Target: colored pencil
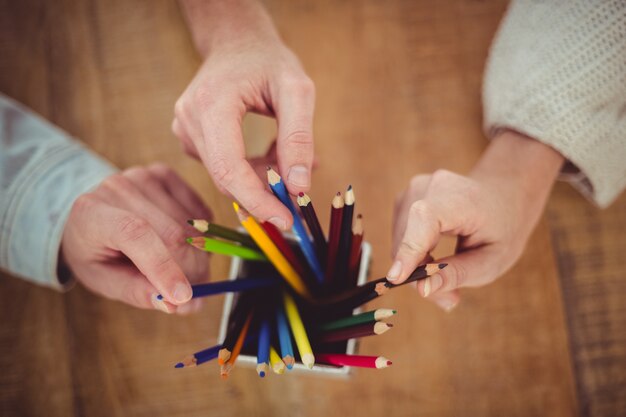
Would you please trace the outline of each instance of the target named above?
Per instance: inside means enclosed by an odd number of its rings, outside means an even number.
[[[309,341],[308,336],[296,304],[292,297],[286,292],[283,293],[283,298],[286,314],[291,327],[298,350],[303,364],[310,369],[312,368],[315,362],[315,358]]]
[[[298,293],[306,297],[310,297],[310,292],[298,274],[286,259],[254,218],[250,215],[236,203],[232,203],[241,223],[282,276],[289,285]]]
[[[187,242],[193,246],[204,251],[231,256],[236,256],[246,260],[261,261],[268,261],[267,257],[260,251],[236,244],[205,237],[194,237],[187,239]]]
[[[175,365],[175,369],[176,368],[194,367],[217,358],[219,350],[222,348],[222,345],[216,345],[195,353],[186,357]]]
[[[271,189],[274,194],[289,210],[293,217],[293,225],[292,229],[298,241],[306,260],[318,281],[323,282],[324,276],[319,261],[316,256],[314,248],[308,235],[302,223],[300,216],[293,203],[283,181],[279,174],[270,167],[267,168],[267,178]]]
[[[204,234],[240,243],[245,246],[254,249],[258,249],[258,247],[252,238],[248,235],[227,227],[215,224],[203,219],[191,219],[186,221],[197,230]]]
[[[276,308],[276,323],[279,342],[282,359],[288,369],[292,369],[295,362],[295,357],[288,323],[284,311],[283,306],[279,304]]]
[[[335,280],[339,286],[344,288],[348,287],[351,281],[348,277],[348,272],[350,252],[352,236],[352,226],[355,200],[352,186],[350,185],[347,190],[344,199],[345,204],[343,209],[339,241],[336,264],[337,263]]]
[[[276,351],[273,346],[270,346],[270,366],[273,372],[277,374],[282,375],[285,371],[286,366],[285,364]]]
[[[315,304],[339,308],[346,310],[350,310],[368,302],[386,293],[389,289],[405,285],[411,282],[423,279],[446,267],[445,263],[434,263],[430,264],[425,264],[417,267],[407,280],[400,284],[394,284],[388,281],[385,277],[370,281],[365,284],[349,290],[344,291],[336,295],[328,297],[322,300],[315,300]],[[331,307],[328,311],[332,311]]]
[[[357,325],[377,321],[388,318],[396,314],[396,310],[388,309],[378,309],[330,321],[321,325],[320,330],[334,330]]]
[[[218,362],[221,366],[230,358],[238,337],[245,323],[246,318],[252,307],[250,303],[251,299],[251,295],[248,293],[244,293],[239,296],[229,318],[229,325],[221,348],[218,353]]]
[[[343,210],[345,205],[344,200],[340,192],[337,192],[331,203],[331,219],[330,224],[327,255],[326,260],[325,281],[328,283],[332,282],[336,271],[337,253],[339,247],[339,243]]]
[[[329,331],[322,334],[317,339],[318,342],[329,343],[348,340],[348,339],[359,338],[376,335],[380,335],[388,331],[393,325],[389,323],[381,322],[376,322],[372,323],[367,323]]]
[[[271,223],[267,222],[262,222],[261,226],[275,245],[291,265],[298,274],[303,278],[304,271],[302,266],[295,253],[289,245],[287,241],[283,236],[279,229]]]
[[[318,363],[320,363],[338,366],[346,366],[381,369],[392,365],[391,361],[381,356],[367,356],[359,355],[337,354],[328,353],[320,354],[318,353],[316,357]]]
[[[321,264],[325,264],[325,259],[327,252],[327,242],[311,199],[307,194],[300,192],[297,198],[297,202],[300,208],[300,210],[311,233],[316,248],[317,254]]]
[[[362,215],[358,214],[355,220],[352,229],[352,238],[349,259],[348,276],[350,280],[351,288],[357,285],[358,276],[361,257],[361,247],[364,233],[363,226]]]
[[[235,363],[240,353],[243,346],[246,335],[249,329],[251,321],[253,316],[252,312],[250,312],[244,324],[230,356],[228,360],[221,366],[220,370],[220,374],[223,379],[227,378]]]
[[[257,358],[257,365],[256,369],[259,376],[263,378],[266,374],[268,370],[269,365],[270,349],[270,326],[268,320],[262,320],[259,329],[258,343]]]
[[[257,278],[241,278],[233,280],[228,280],[192,285],[193,298],[203,297],[230,292],[239,292],[268,287],[278,286],[279,280],[273,277],[259,277]]]

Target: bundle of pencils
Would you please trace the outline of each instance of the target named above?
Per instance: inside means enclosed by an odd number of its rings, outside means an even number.
[[[397,313],[391,309],[380,309],[354,314],[355,309],[397,287],[383,278],[357,285],[359,275],[368,265],[362,265],[363,217],[354,213],[356,199],[353,188],[349,186],[345,194],[336,193],[331,203],[331,218],[327,239],[321,226],[311,199],[308,195],[300,192],[294,204],[279,174],[271,168],[267,168],[268,183],[275,196],[289,209],[293,216],[293,237],[287,237],[269,223],[259,222],[235,202],[233,206],[245,233],[203,220],[189,220],[190,224],[204,235],[187,239],[190,244],[204,251],[239,257],[244,261],[245,266],[236,279],[192,286],[194,298],[236,292],[236,302],[231,310],[224,340],[219,344],[190,355],[176,364],[177,368],[196,366],[217,359],[222,378],[228,378],[239,355],[256,356],[258,376],[265,377],[270,371],[281,375],[299,362],[309,369],[319,365],[337,367],[349,366],[380,369],[390,366],[392,362],[381,356],[352,355],[346,353],[347,340],[382,335],[394,326],[383,321]],[[427,264],[418,267],[404,284],[425,278],[444,268],[446,264]]]

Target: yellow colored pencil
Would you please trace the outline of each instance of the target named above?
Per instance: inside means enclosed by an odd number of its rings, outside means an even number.
[[[292,297],[287,292],[283,292],[285,311],[292,330],[293,335],[301,358],[304,365],[311,369],[316,361],[303,323],[296,304]]]
[[[281,375],[285,372],[286,365],[285,364],[273,346],[271,346],[270,349],[270,365],[274,373]]]
[[[243,209],[234,201],[233,206],[242,225],[267,257],[287,282],[301,295],[306,297],[310,297],[309,291],[299,275],[283,255],[258,223],[248,212]]]

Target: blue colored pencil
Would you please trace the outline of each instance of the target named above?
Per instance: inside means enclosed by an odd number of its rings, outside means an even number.
[[[193,367],[199,365],[217,358],[219,350],[222,348],[222,345],[216,345],[195,353],[186,357],[180,362],[175,365],[175,368]]]
[[[280,283],[277,279],[270,277],[261,277],[257,278],[248,278],[232,280],[227,280],[201,284],[192,285],[192,298],[198,298],[230,292],[238,292],[278,285]],[[164,298],[159,294],[157,297],[160,301]]]
[[[295,362],[295,357],[288,323],[282,306],[278,305],[276,312],[276,322],[282,359],[288,369],[292,369]]]
[[[296,209],[291,199],[284,183],[279,174],[270,167],[268,167],[267,172],[268,182],[273,193],[290,211],[293,217],[293,231],[298,241],[303,253],[317,280],[321,283],[324,279],[324,275],[316,255],[314,247],[305,229],[299,214]]]
[[[270,327],[268,319],[264,319],[260,324],[259,330],[258,341],[257,362],[257,366],[256,370],[260,377],[264,378],[269,369],[270,343]]]

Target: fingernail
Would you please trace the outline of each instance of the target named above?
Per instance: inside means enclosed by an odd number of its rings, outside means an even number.
[[[277,217],[271,217],[268,221],[281,230],[285,231],[287,228],[287,224],[285,220],[281,218]]]
[[[439,300],[435,300],[436,304],[440,307],[447,312],[451,312],[458,304],[458,300],[457,302],[452,301],[448,299],[437,299]]]
[[[424,287],[423,291],[424,293],[424,297],[428,297],[428,296],[430,293],[431,289],[431,285],[430,278],[426,278],[424,281]]]
[[[394,281],[398,279],[400,274],[402,270],[402,265],[400,261],[395,261],[392,265],[390,269],[387,274],[387,280],[392,281]]]
[[[301,165],[295,165],[290,168],[287,178],[290,183],[296,186],[303,187],[309,187],[310,181],[309,170],[305,166]]]
[[[431,294],[435,292],[439,289],[440,289],[443,283],[443,280],[440,274],[436,273],[429,278],[429,279],[431,286],[430,292]]]
[[[165,303],[163,299],[160,295],[155,293],[156,294],[152,294],[151,299],[151,301],[155,309],[159,310],[165,313],[170,314],[170,311]]]
[[[192,292],[191,288],[188,284],[180,282],[176,284],[173,295],[174,300],[180,303],[183,303],[189,300],[192,296]]]

